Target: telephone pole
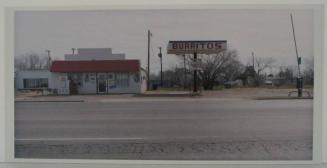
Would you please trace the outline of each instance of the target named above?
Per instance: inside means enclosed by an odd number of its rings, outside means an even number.
[[[254,52],[252,52],[252,61],[253,71],[255,68],[255,64],[254,61],[255,63],[254,58]]]
[[[50,68],[51,63],[50,50],[44,50],[47,52],[48,59],[48,63],[47,64],[49,70]]]
[[[147,67],[147,90],[150,90],[150,43],[151,33],[149,29],[148,31],[148,52]]]
[[[161,49],[163,48],[159,47],[159,54],[158,55],[160,59],[161,64],[160,75],[160,85],[162,88],[163,84],[163,78],[162,65],[162,56]]]
[[[300,78],[301,74],[300,68],[300,64],[301,60],[300,62],[301,59],[298,55],[297,43],[296,42],[295,31],[294,27],[292,14],[290,14],[291,21],[293,34],[293,38],[295,47],[296,54],[298,67],[298,75]]]

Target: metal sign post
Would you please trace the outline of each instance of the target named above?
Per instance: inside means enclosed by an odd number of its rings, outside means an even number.
[[[193,92],[197,92],[198,91],[197,84],[197,67],[195,67],[194,70],[194,81]],[[193,60],[196,66],[197,60],[197,54],[198,53],[194,52],[194,60]]]

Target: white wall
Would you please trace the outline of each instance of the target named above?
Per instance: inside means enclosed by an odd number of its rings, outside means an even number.
[[[141,76],[141,93],[144,93],[147,89],[147,73],[143,70],[140,71],[141,73],[140,72]]]
[[[89,73],[83,73],[82,77],[83,77],[82,85],[78,88],[79,93],[82,94],[95,94],[97,92],[96,73]],[[86,74],[90,75],[89,76],[89,78],[88,82],[85,82],[85,80]],[[90,79],[93,78],[95,79]]]
[[[24,89],[24,79],[43,78],[47,78],[48,80],[48,88],[52,89],[56,89],[58,94],[69,94],[69,82],[66,73],[53,73],[47,70],[29,70],[27,71],[17,71],[16,74],[16,83],[17,89]],[[117,86],[116,88],[108,88],[108,93],[118,93],[116,94],[125,93],[141,93],[145,91],[146,89],[146,80],[143,80],[146,75],[144,71],[140,71],[140,79],[137,83],[134,79],[134,75],[135,77],[136,73],[129,73],[129,86],[125,88]],[[97,84],[95,76],[96,76],[96,73],[87,73],[89,75],[89,79],[87,83],[85,80],[86,73],[84,73],[83,72],[82,79],[82,85],[78,87],[78,90],[79,94],[96,94],[97,92]],[[93,74],[93,78],[92,75]]]
[[[78,52],[73,55],[74,54],[65,54],[65,60],[121,60],[125,59],[125,54],[117,53],[119,54],[113,54],[111,48],[78,48]]]
[[[26,71],[17,71],[16,74],[16,85],[17,89],[24,89],[24,79],[41,78],[48,78],[49,88],[52,88],[51,81],[51,72],[47,70],[28,70]]]
[[[141,83],[139,79],[139,82],[135,82],[134,77],[135,74],[136,76],[136,73],[129,73],[129,87],[125,88],[123,88],[118,86],[115,88],[110,89],[109,88],[108,93],[140,93],[141,91]]]
[[[63,95],[65,95],[70,94],[69,85],[69,83],[68,78],[66,73],[51,73],[50,82],[49,88],[54,89],[56,89],[58,94]]]
[[[112,49],[110,48],[78,48],[77,50],[77,54],[80,56],[91,56],[89,55],[100,56],[111,55],[112,53]]]
[[[58,92],[58,94],[69,94],[69,81],[68,81],[66,73],[53,73],[47,70],[29,70],[25,71],[17,71],[16,74],[15,79],[17,89],[24,89],[24,79],[47,78],[48,80],[48,88],[51,89],[56,89]]]
[[[146,89],[146,80],[142,80],[142,76],[138,82],[135,81],[134,78],[136,74],[137,73],[129,73],[129,86],[125,88],[124,87],[120,87],[118,86],[114,88],[106,88],[108,89],[107,93],[117,94],[126,93],[141,93],[145,91]],[[82,77],[82,82],[81,86],[78,87],[78,90],[79,94],[96,94],[97,92],[97,84],[96,80],[93,80],[89,79],[87,83],[85,80],[86,73],[83,73]],[[145,72],[141,72],[141,76],[143,75],[143,79],[145,75]],[[94,74],[94,76],[96,76],[95,73],[88,73],[90,79],[90,74]]]

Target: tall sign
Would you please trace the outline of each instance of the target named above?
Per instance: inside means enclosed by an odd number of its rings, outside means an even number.
[[[220,40],[218,41],[169,41],[167,48],[167,54],[173,54],[180,55],[189,54],[193,54],[194,65],[195,64],[197,63],[197,54],[211,54],[218,53],[227,49],[227,41],[225,40]],[[193,92],[198,92],[197,83],[197,70],[198,69],[194,68],[193,85]]]
[[[193,53],[202,54],[209,54],[218,53],[226,49],[227,47],[227,41],[225,40],[221,40],[217,41],[169,41],[167,49],[167,53],[170,54],[195,54]]]

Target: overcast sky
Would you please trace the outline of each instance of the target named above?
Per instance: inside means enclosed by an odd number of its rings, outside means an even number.
[[[15,55],[18,56],[27,53],[35,52],[41,54],[45,54],[46,49],[51,50],[52,56],[58,59],[63,59],[64,55],[72,52],[70,48],[112,48],[114,53],[125,53],[128,59],[140,59],[142,67],[146,68],[147,50],[147,30],[150,29],[153,35],[152,39],[151,60],[151,70],[156,71],[160,69],[159,58],[157,57],[159,45],[164,48],[164,55],[163,60],[165,69],[176,66],[178,61],[175,55],[167,55],[165,50],[169,40],[227,40],[228,48],[237,50],[241,61],[245,64],[249,63],[252,50],[256,57],[273,57],[276,61],[276,65],[296,65],[296,59],[290,19],[290,13],[293,13],[297,41],[300,56],[305,59],[313,57],[313,11],[301,9],[297,10],[220,10],[118,10],[96,11],[39,11],[17,12],[15,22]]]

